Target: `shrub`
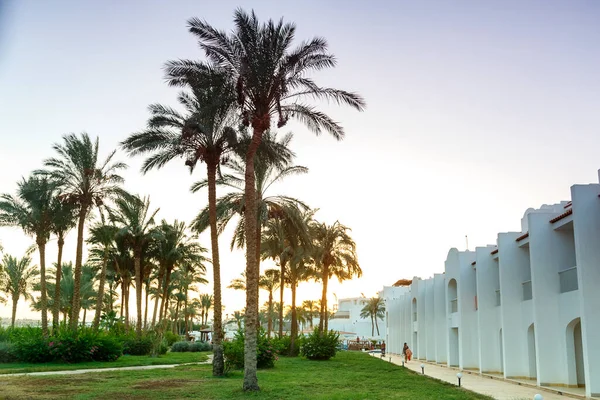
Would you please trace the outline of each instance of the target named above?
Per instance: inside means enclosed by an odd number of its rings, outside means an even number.
[[[12,362],[17,361],[17,358],[15,352],[14,346],[12,343],[6,342],[0,342],[0,363],[8,363]]]
[[[296,340],[294,346],[294,350],[295,351],[291,352],[291,337],[286,335],[272,339],[273,346],[274,346],[278,354],[283,355],[298,354],[299,348],[299,339]]]
[[[225,365],[227,370],[234,369],[242,369],[244,366],[244,333],[243,329],[236,333],[233,341],[229,342],[224,342],[224,349]],[[261,329],[258,336],[257,361],[257,368],[270,368],[274,367],[274,362],[278,359],[276,350],[272,343],[272,339],[269,339],[263,329]]]
[[[164,333],[164,339],[166,343],[167,346],[172,346],[174,343],[179,342],[181,341],[181,337],[178,335],[170,331],[168,331]]]
[[[1,326],[0,327],[0,342],[10,342],[11,340],[11,333],[12,329],[10,328],[5,328]]]
[[[97,336],[97,338],[92,349],[92,356],[93,360],[98,361],[116,361],[123,353],[123,346],[120,340],[113,336],[103,335]]]
[[[14,346],[15,353],[20,361],[39,363],[51,361],[53,357],[50,353],[48,343],[49,345],[49,340],[43,336],[40,328],[25,327],[13,332],[12,342]]]
[[[180,341],[173,344],[172,343],[171,350],[173,352],[186,352],[190,351],[190,345],[189,347],[190,342],[184,341]]]
[[[189,351],[192,352],[199,352],[212,351],[212,346],[210,343],[202,341],[197,341],[193,342],[188,342],[189,344]]]
[[[75,363],[92,360],[92,356],[95,350],[95,345],[96,337],[93,332],[86,329],[82,329],[77,331],[73,331],[69,329],[62,329],[48,339],[48,350],[53,360],[60,360],[69,363]]]
[[[153,342],[152,337],[148,336],[144,336],[139,339],[135,337],[131,338],[131,337],[126,338],[123,342],[123,354],[136,355],[149,355],[152,350],[153,346]]]
[[[301,355],[311,360],[327,360],[335,356],[339,340],[339,333],[332,330],[321,333],[317,327],[310,335],[301,339],[300,351]]]

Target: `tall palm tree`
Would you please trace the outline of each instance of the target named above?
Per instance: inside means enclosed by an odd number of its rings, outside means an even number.
[[[175,158],[183,158],[192,172],[198,161],[206,163],[207,169],[209,218],[211,230],[211,243],[213,271],[213,286],[215,305],[215,331],[214,340],[213,375],[220,376],[224,374],[224,364],[222,342],[222,334],[220,263],[216,222],[216,175],[220,164],[226,161],[229,153],[234,150],[238,143],[237,132],[230,126],[232,122],[231,106],[234,102],[233,91],[226,90],[225,75],[214,72],[210,78],[211,85],[192,87],[191,94],[183,92],[179,95],[179,101],[186,110],[186,114],[182,114],[171,108],[156,104],[150,106],[151,117],[146,130],[132,135],[121,144],[131,154],[152,154],[145,161],[142,168],[144,173],[155,167],[159,168]]]
[[[253,139],[247,151],[245,172],[246,216],[246,251],[248,284],[247,291],[244,390],[259,390],[256,372],[257,359],[258,291],[259,272],[257,250],[260,236],[256,234],[257,216],[254,175],[254,158],[264,132],[270,128],[272,117],[278,116],[277,127],[282,127],[290,117],[295,118],[318,134],[324,129],[340,140],[344,134],[343,128],[325,114],[302,102],[303,98],[329,99],[350,105],[359,110],[363,109],[365,104],[361,97],[355,94],[335,89],[319,87],[312,79],[306,77],[307,72],[335,67],[335,58],[327,52],[327,42],[319,37],[301,44],[297,49],[291,49],[296,29],[294,24],[284,24],[282,20],[277,23],[270,19],[267,23],[260,24],[254,12],[249,14],[238,8],[234,15],[235,30],[229,35],[212,27],[206,22],[195,18],[188,21],[189,31],[196,36],[209,61],[227,75],[229,87],[236,87],[238,105],[241,111],[244,125],[253,127]],[[205,64],[184,60],[167,63],[167,73],[172,85],[188,84],[191,76],[197,75],[207,69]]]
[[[21,259],[5,254],[2,259],[0,266],[0,290],[8,294],[12,301],[11,327],[14,327],[16,317],[17,305],[20,298],[23,297],[27,300],[33,300],[31,293],[38,277],[40,273],[37,267],[31,266],[32,261],[29,250]]]
[[[110,218],[118,227],[117,236],[122,236],[131,248],[133,255],[135,275],[136,299],[136,309],[137,313],[136,326],[136,335],[141,338],[143,317],[142,312],[142,297],[143,275],[142,266],[143,262],[142,258],[144,250],[152,239],[155,233],[151,229],[154,224],[154,218],[159,209],[150,212],[150,202],[149,198],[141,198],[137,196],[128,195],[124,195],[115,200],[115,208],[110,211]]]
[[[45,336],[48,332],[45,254],[45,250],[52,228],[51,204],[53,198],[54,184],[47,179],[42,177],[32,176],[19,182],[16,197],[6,194],[0,195],[0,225],[17,226],[21,227],[26,234],[34,237],[39,252],[40,262],[40,285],[41,291],[40,304],[42,331]]]
[[[118,231],[117,227],[111,224],[107,224],[103,213],[101,211],[99,221],[90,228],[90,236],[88,239],[88,243],[92,244],[91,255],[92,260],[96,260],[100,266],[100,272],[94,319],[93,322],[93,329],[96,330],[99,328],[100,318],[103,311],[104,292],[106,283],[107,269],[110,254],[115,245],[115,238]]]
[[[213,295],[203,294],[200,297],[200,301],[202,309],[201,314],[202,312],[202,325],[207,325],[208,321],[208,317],[210,309],[213,308],[214,310]]]
[[[59,325],[60,319],[60,305],[61,289],[60,280],[62,275],[61,272],[63,253],[63,249],[65,241],[65,235],[76,226],[77,220],[76,207],[72,204],[62,200],[59,194],[55,193],[51,206],[52,232],[57,236],[58,255],[56,265],[57,271],[55,275],[55,285],[53,313],[53,325],[55,328]]]
[[[258,213],[257,234],[261,233],[263,228],[269,219],[276,218],[286,218],[298,225],[302,225],[299,212],[307,210],[308,206],[301,201],[291,197],[279,195],[269,195],[269,190],[273,185],[289,176],[306,173],[308,169],[302,166],[296,166],[292,164],[294,154],[289,148],[293,135],[289,134],[279,138],[275,135],[267,134],[257,154],[255,166],[256,184],[256,194]],[[240,216],[232,238],[231,245],[232,250],[236,245],[239,249],[245,245],[245,216],[244,212],[246,201],[244,190],[245,167],[242,156],[238,155],[239,160],[234,157],[227,163],[233,173],[223,175],[216,183],[235,190],[217,200],[217,218],[219,222],[218,228],[221,233],[236,214]],[[199,214],[192,223],[195,230],[202,233],[208,225],[208,211],[205,207]],[[283,302],[284,274],[280,273],[280,302]],[[194,184],[191,189],[194,192],[205,186],[205,182],[201,181]],[[280,336],[282,333],[282,323],[280,322]],[[249,137],[241,143],[250,141]],[[281,267],[285,269],[285,261]],[[257,251],[262,250],[258,246]]]
[[[322,291],[319,327],[320,331],[323,332],[328,330],[328,318],[326,317],[327,305],[328,282],[334,275],[340,281],[351,279],[355,276],[359,277],[363,274],[359,265],[356,252],[356,245],[349,233],[350,229],[337,221],[333,224],[329,225],[322,223],[314,225],[313,229],[315,242],[315,263],[318,270],[317,277],[322,281]]]
[[[126,168],[126,164],[119,162],[112,162],[115,152],[111,152],[103,162],[99,158],[99,142],[98,137],[94,143],[86,132],[78,136],[74,134],[63,135],[63,144],[55,143],[52,148],[57,152],[58,156],[44,161],[44,165],[48,170],[36,172],[49,176],[58,183],[62,199],[76,206],[78,211],[77,240],[74,279],[74,292],[70,323],[73,330],[77,329],[80,307],[81,270],[83,262],[83,248],[85,223],[93,206],[100,206],[107,200],[121,193],[121,186],[123,179],[117,172]]]
[[[360,315],[362,319],[371,318],[372,326],[372,336],[374,336],[375,327],[377,330],[377,334],[379,337],[379,330],[377,322],[377,318],[382,320],[385,316],[385,304],[382,298],[378,297],[371,297],[362,309]]]

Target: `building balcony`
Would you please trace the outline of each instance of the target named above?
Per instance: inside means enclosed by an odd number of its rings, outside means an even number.
[[[529,281],[525,281],[522,283],[523,301],[532,300],[532,284],[531,280],[527,280]]]
[[[350,317],[350,312],[348,311],[336,311],[331,317],[331,319],[349,319]]]
[[[559,272],[560,289],[560,293],[564,293],[576,290],[578,290],[578,286],[577,267],[575,266]]]

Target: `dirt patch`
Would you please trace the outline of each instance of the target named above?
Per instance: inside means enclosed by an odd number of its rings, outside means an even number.
[[[164,380],[149,380],[141,382],[131,386],[132,389],[146,389],[150,390],[157,389],[164,389],[177,388],[185,386],[191,384],[195,384],[206,381],[204,380],[198,380],[176,379],[166,379]]]

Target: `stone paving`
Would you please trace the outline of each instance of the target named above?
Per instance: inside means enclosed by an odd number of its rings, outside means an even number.
[[[523,386],[518,383],[505,380],[495,379],[488,376],[483,376],[477,373],[470,373],[463,371],[462,374],[461,385],[468,390],[490,396],[498,400],[532,400],[536,394],[541,394],[544,400],[559,400],[580,399],[583,397],[564,394],[562,395],[554,392],[548,391],[542,388]],[[454,384],[458,383],[457,374],[458,370],[429,363],[423,363],[424,367],[425,375]],[[390,362],[398,365],[402,365],[402,356],[391,354],[386,354],[381,361]],[[422,373],[421,367],[422,361],[418,360],[413,360],[404,365],[415,372]],[[381,357],[377,353],[374,357]]]
[[[62,375],[70,375],[90,373],[94,373],[118,371],[145,370],[174,368],[175,367],[189,365],[212,364],[212,354],[210,354],[208,360],[202,362],[178,364],[153,365],[125,367],[105,368],[87,369],[69,370],[24,373],[4,374],[0,374],[0,380],[6,377],[29,376],[39,376]]]

